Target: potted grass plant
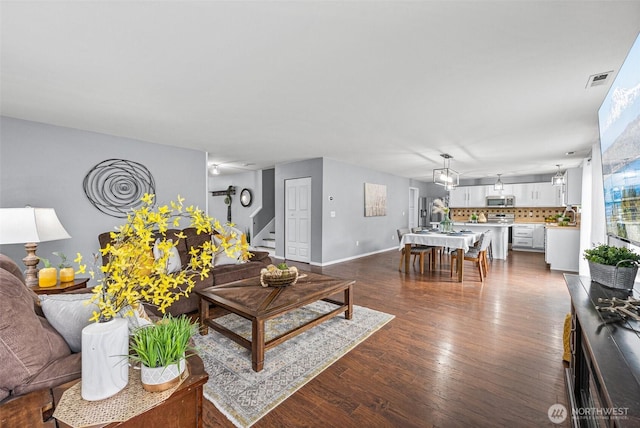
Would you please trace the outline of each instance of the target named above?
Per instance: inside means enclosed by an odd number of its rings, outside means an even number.
[[[626,247],[619,247],[601,244],[589,249],[584,250],[584,257],[588,262],[591,278],[594,281],[610,288],[629,289],[633,288],[640,261],[640,256]]]
[[[189,341],[197,329],[197,324],[192,322],[190,318],[184,315],[177,317],[167,315],[155,324],[139,328],[132,335],[130,343],[130,358],[134,361],[141,363],[141,380],[144,389],[151,392],[158,392],[166,390],[178,384],[181,374],[185,371],[187,354],[195,352]]]

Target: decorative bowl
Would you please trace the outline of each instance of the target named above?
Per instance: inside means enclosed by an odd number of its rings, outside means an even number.
[[[261,270],[260,282],[263,287],[284,287],[295,284],[298,278],[298,271],[296,267],[289,267],[285,269],[279,268],[273,265],[269,265]]]

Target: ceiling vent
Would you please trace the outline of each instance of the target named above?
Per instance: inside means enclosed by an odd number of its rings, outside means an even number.
[[[609,82],[610,78],[613,73],[613,69],[612,71],[605,72],[596,74],[589,76],[588,81],[586,87],[587,89],[591,87],[600,86],[604,85]]]

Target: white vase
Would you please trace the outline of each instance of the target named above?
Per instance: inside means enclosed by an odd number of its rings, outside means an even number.
[[[82,331],[82,362],[81,395],[83,399],[90,401],[101,400],[113,396],[125,387],[128,382],[128,346],[129,342],[128,329],[128,321],[123,318],[116,318],[107,322],[101,323],[93,323],[85,327]]]
[[[184,371],[186,367],[186,363],[183,357],[178,364],[172,364],[168,366],[153,368],[148,367],[143,364],[141,366],[141,382],[144,389],[150,392],[157,392],[164,391],[178,384],[181,375]]]

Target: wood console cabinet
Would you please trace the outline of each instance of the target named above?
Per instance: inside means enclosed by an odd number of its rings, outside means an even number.
[[[624,299],[631,297],[630,291],[610,289],[591,281],[589,277],[565,274],[565,279],[571,298],[572,327],[570,336],[571,352],[571,361],[565,376],[568,398],[570,427],[640,427],[640,332],[640,321],[617,322],[605,322],[610,318],[596,309],[597,305],[604,306],[597,298],[611,299],[613,297]],[[632,296],[638,298],[638,293],[634,292]]]
[[[208,379],[208,375],[204,369],[204,363],[198,355],[191,355],[187,360],[189,371],[189,376],[167,400],[139,415],[127,421],[102,425],[98,427],[113,428],[117,427],[126,428],[145,428],[150,427],[203,428],[202,414],[203,404],[203,387]],[[80,380],[76,380],[53,389],[55,404],[59,402],[64,391]],[[57,420],[58,428],[70,428],[67,424]],[[97,425],[91,428],[98,428]]]

